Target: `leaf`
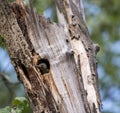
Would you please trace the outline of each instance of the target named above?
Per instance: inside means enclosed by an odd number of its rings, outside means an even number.
[[[24,97],[17,97],[13,100],[12,104],[13,103],[14,108],[16,111],[16,113],[30,113],[31,112],[31,108],[30,108],[28,100]]]
[[[16,106],[20,107],[27,106],[28,106],[28,100],[24,97],[16,97],[13,101],[13,105]]]
[[[0,111],[0,113],[11,113],[11,108],[8,106],[4,107],[6,108],[1,108]]]

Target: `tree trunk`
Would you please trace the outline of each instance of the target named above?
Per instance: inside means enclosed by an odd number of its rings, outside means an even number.
[[[82,0],[55,0],[56,7],[58,19],[58,23],[51,22],[49,19],[45,19],[44,17],[39,15],[34,11],[32,7],[32,3],[30,3],[30,9],[23,4],[21,0],[17,0],[17,2],[10,4],[5,0],[0,0],[0,35],[3,36],[12,62],[18,75],[19,80],[23,83],[26,93],[27,94],[34,113],[100,113],[101,102],[100,99],[98,87],[98,79],[96,59],[96,54],[99,50],[98,45],[93,43],[90,38],[87,27],[86,26],[83,8],[82,4]]]

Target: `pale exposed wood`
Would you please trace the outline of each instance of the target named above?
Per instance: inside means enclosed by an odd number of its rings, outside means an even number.
[[[74,55],[76,63],[81,69],[81,74],[82,76],[85,89],[87,92],[87,99],[91,110],[93,113],[94,109],[95,109],[97,113],[101,112],[99,110],[101,105],[98,87],[98,76],[96,66],[96,53],[95,53],[98,46],[93,46],[95,45],[91,40],[86,26],[82,4],[82,0],[63,0],[63,2],[60,1],[62,0],[56,0],[57,6],[57,13],[59,18],[59,16],[62,18],[61,16],[63,16],[65,22],[63,23],[61,19],[59,21],[60,23],[66,25],[64,26],[68,26],[68,29],[72,30],[70,31],[70,35],[72,31],[72,35],[70,36],[71,40],[70,40],[73,50],[75,54]],[[68,30],[67,32],[69,32]],[[93,105],[94,103],[94,107]],[[75,38],[72,38],[73,37]]]
[[[81,95],[80,76],[75,64],[74,57],[72,52],[70,43],[66,41],[70,39],[68,39],[68,38],[64,31],[64,27],[58,24],[46,22],[45,24],[44,22],[44,27],[42,26],[38,28],[36,28],[36,25],[32,27],[31,28],[32,24],[27,24],[30,31],[27,33],[30,33],[29,36],[31,39],[33,43],[33,45],[37,53],[43,58],[45,58],[49,60],[51,65],[51,75],[45,75],[45,78],[48,85],[51,89],[53,96],[57,104],[60,108],[59,108],[61,113],[85,113]],[[38,16],[39,15],[35,15],[34,21],[35,20],[39,19]],[[40,19],[40,23],[43,23],[42,20],[43,19]],[[37,35],[38,36],[33,35],[33,36],[31,35],[36,33]],[[36,29],[40,30],[38,31],[40,32],[36,32]],[[29,16],[28,19],[30,19]],[[48,77],[46,77],[46,76],[50,76]]]
[[[30,10],[25,8],[24,4],[18,0],[19,2],[11,5],[11,8],[6,0],[0,0],[0,34],[4,37],[6,45],[12,61],[17,72],[19,76],[20,81],[23,82],[24,86],[32,107],[34,113],[100,113],[100,100],[97,83],[96,58],[96,48],[99,48],[91,41],[85,22],[83,8],[81,0],[55,0],[56,4],[57,12],[59,20],[59,24],[50,21],[39,15],[35,13],[32,7],[32,4],[30,4],[31,8]]]

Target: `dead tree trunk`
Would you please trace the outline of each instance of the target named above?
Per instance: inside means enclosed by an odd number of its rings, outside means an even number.
[[[100,113],[100,107],[101,103],[98,88],[98,80],[96,58],[96,54],[100,48],[91,41],[85,21],[83,8],[82,4],[82,0],[55,0],[58,19],[59,23],[55,23],[50,21],[39,15],[33,10],[32,5],[30,5],[30,9],[25,6],[24,5],[21,0],[17,0],[17,2],[10,4],[5,0],[0,0],[0,35],[3,36],[12,62],[18,75],[19,80],[23,83],[26,93],[27,94],[34,113]]]

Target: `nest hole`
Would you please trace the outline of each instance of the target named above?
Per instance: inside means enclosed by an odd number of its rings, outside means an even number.
[[[42,74],[49,73],[50,69],[50,64],[48,60],[43,58],[43,59],[38,60],[37,65],[41,73]]]

